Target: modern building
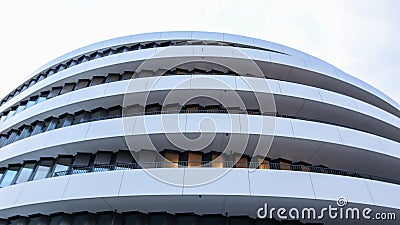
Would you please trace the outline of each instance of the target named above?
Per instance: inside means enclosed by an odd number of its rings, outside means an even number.
[[[322,218],[284,217],[268,210],[267,218],[259,218],[265,211],[263,207],[276,208],[314,208],[318,211],[330,205],[345,211],[348,207],[361,209],[370,208],[373,219],[377,212],[400,214],[400,105],[375,88],[329,64],[303,52],[278,44],[253,38],[221,33],[197,32],[160,32],[121,37],[86,46],[66,54],[44,65],[0,102],[0,224],[37,225],[93,225],[108,224],[119,225],[144,224],[211,225],[284,224],[367,224],[358,220]],[[378,224],[399,224],[392,220]]]

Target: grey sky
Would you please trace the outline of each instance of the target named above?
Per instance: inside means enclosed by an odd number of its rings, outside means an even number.
[[[94,42],[120,36],[146,32],[178,30],[194,30],[224,32],[254,37],[280,43],[306,52],[328,62],[350,74],[363,80],[376,87],[400,103],[400,43],[400,1],[394,0],[314,0],[227,1],[223,0],[170,1],[94,0],[37,0],[33,1],[1,0],[0,5],[0,50],[2,78],[0,84],[0,97],[4,96],[22,82],[33,71],[50,60],[67,52]]]

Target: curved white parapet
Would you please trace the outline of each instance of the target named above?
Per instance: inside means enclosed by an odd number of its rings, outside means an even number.
[[[305,53],[293,55],[288,55],[271,52],[264,52],[260,50],[242,48],[238,48],[240,52],[249,57],[249,59],[293,67],[307,71],[312,71],[317,73],[308,75],[316,78],[320,76],[326,76],[332,79],[339,80],[347,84],[347,86],[343,84],[343,88],[348,88],[343,93],[349,92],[349,88],[359,88],[381,99],[389,104],[398,111],[400,107],[396,102],[377,90],[361,81],[342,72],[332,66],[305,54]],[[75,75],[80,72],[89,71],[113,65],[119,65],[120,69],[127,68],[123,64],[131,62],[145,60],[166,48],[161,46],[160,48],[146,49],[113,55],[89,61],[67,69],[53,75],[39,82],[26,90],[22,93],[16,96],[0,107],[0,112],[19,102],[25,97],[44,87],[54,83],[56,81],[60,81],[61,76],[65,78],[68,74]],[[174,51],[167,53],[172,55],[162,55],[162,57],[186,57],[203,56],[216,57],[243,58],[243,55],[237,55],[228,47],[218,46],[176,46]],[[99,47],[103,44],[94,44]],[[384,105],[379,103],[380,107]],[[125,36],[124,40],[128,39]],[[294,81],[297,78],[293,77]],[[393,113],[393,110],[388,110]],[[298,52],[293,50],[291,52]]]
[[[152,169],[172,176],[181,181],[181,185],[172,185],[166,184],[152,177],[141,169],[134,170],[114,171],[75,175],[52,178],[15,185],[0,189],[0,217],[10,217],[16,215],[28,215],[32,212],[47,214],[59,212],[69,213],[83,211],[101,211],[116,210],[120,212],[137,210],[142,212],[167,211],[171,213],[185,213],[190,203],[190,211],[199,214],[229,212],[229,215],[249,215],[256,218],[257,209],[268,203],[272,206],[279,203],[276,207],[294,207],[312,203],[316,207],[326,207],[330,204],[335,207],[337,198],[343,196],[354,206],[363,207],[367,206],[373,209],[400,210],[400,199],[397,194],[400,190],[400,186],[381,182],[362,179],[324,174],[317,174],[306,172],[267,170],[232,169],[218,180],[199,186],[187,186],[186,182],[201,176],[207,176],[225,169],[211,168],[184,168],[180,169]],[[52,192],[43,192],[42,190],[51,187]],[[388,195],[393,196],[390,198],[384,197]]]
[[[295,161],[307,161],[316,165],[321,164],[334,168],[355,171],[395,179],[400,179],[398,172],[400,153],[396,150],[400,148],[400,143],[377,136],[363,132],[331,125],[308,121],[303,121],[294,119],[252,115],[208,114],[173,114],[138,116],[128,118],[130,127],[123,124],[127,119],[117,118],[86,123],[58,129],[27,138],[3,147],[0,152],[0,166],[16,163],[20,163],[24,160],[36,160],[43,156],[54,157],[60,154],[68,154],[73,155],[79,152],[89,152],[94,153],[99,150],[114,149],[129,149],[124,138],[128,137],[131,142],[143,143],[142,150],[148,147],[146,140],[153,135],[168,134],[172,137],[187,133],[201,133],[214,132],[218,134],[230,133],[232,139],[239,138],[248,135],[255,135],[267,138],[273,136],[274,140],[267,156],[271,158],[278,158],[283,157]],[[214,121],[215,126],[205,127],[200,128],[199,125],[204,118],[208,118]],[[179,119],[180,126],[164,127],[163,121],[176,121]],[[152,141],[157,144],[158,139],[167,149],[168,147],[162,138],[153,138]],[[275,124],[275,130],[264,129],[272,124]],[[379,167],[373,167],[369,165],[379,163]],[[214,143],[218,146],[218,140]],[[355,156],[358,160],[354,161]]]
[[[278,113],[285,115],[295,115],[301,118],[306,118],[340,125],[366,131],[392,139],[398,138],[400,134],[400,118],[376,107],[353,98],[321,89],[282,81],[267,80],[260,78],[232,76],[219,75],[215,76],[207,75],[180,75],[173,76],[142,78],[98,85],[67,93],[45,101],[31,107],[2,122],[0,126],[0,132],[13,128],[17,128],[24,124],[30,124],[37,120],[43,120],[51,116],[58,116],[67,112],[72,113],[85,109],[90,110],[96,108],[100,105],[105,108],[123,104],[124,94],[137,94],[143,97],[151,91],[179,91],[184,95],[194,92],[220,93],[215,96],[227,94],[223,92],[229,87],[230,91],[241,91],[253,93],[258,93],[259,96],[273,94]],[[141,97],[137,97],[137,105],[142,102]],[[214,81],[219,81],[212,85],[207,85]],[[186,84],[177,86],[177,83]]]

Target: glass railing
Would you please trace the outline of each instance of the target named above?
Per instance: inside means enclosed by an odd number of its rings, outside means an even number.
[[[53,174],[53,177],[56,177],[69,175],[108,171],[119,170],[145,169],[176,168],[238,168],[278,170],[298,171],[336,175],[360,178],[381,181],[400,185],[400,181],[377,176],[370,175],[363,173],[345,170],[341,170],[320,166],[314,166],[294,164],[288,164],[264,162],[260,163],[254,162],[244,162],[222,161],[216,160],[214,161],[184,161],[172,162],[168,161],[164,162],[146,162],[122,164],[100,165],[70,169],[71,170],[60,171]]]

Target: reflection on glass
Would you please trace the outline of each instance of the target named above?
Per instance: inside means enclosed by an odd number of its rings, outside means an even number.
[[[5,173],[0,185],[0,187],[5,187],[11,185],[20,167],[21,166],[15,165],[14,166],[10,166],[8,170]]]
[[[25,163],[19,175],[17,181],[16,179],[16,184],[28,181],[34,169],[35,165],[35,163]]]
[[[50,170],[52,165],[53,165],[53,160],[41,160],[41,161],[39,165],[33,178],[33,180],[43,179],[46,178]]]
[[[69,169],[72,163],[73,158],[67,157],[63,157],[65,158],[59,158],[56,164],[54,171],[54,173],[56,173],[61,171],[65,171]]]

